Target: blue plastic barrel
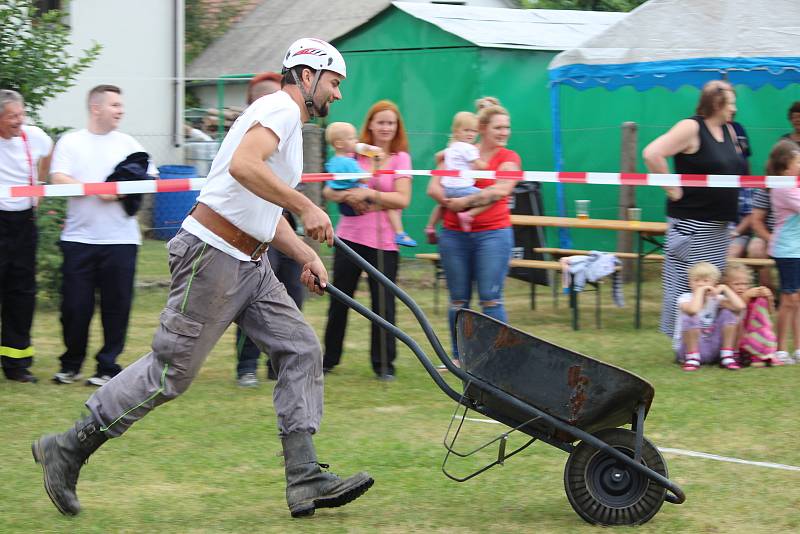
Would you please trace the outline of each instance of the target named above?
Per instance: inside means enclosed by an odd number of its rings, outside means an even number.
[[[153,234],[156,239],[168,240],[175,236],[187,214],[196,201],[200,191],[186,191],[182,192],[159,193],[155,195],[152,220]],[[183,165],[163,165],[158,168],[161,179],[188,179],[197,177],[197,172],[195,166]]]

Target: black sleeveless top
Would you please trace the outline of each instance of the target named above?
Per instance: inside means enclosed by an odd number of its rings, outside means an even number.
[[[712,135],[701,116],[690,117],[699,124],[700,149],[694,154],[678,154],[674,155],[675,172],[679,174],[717,174],[740,175],[747,174],[745,160],[737,151],[727,127],[723,127],[723,142],[718,142]],[[674,202],[667,199],[667,215],[674,218],[691,219],[705,221],[733,221],[737,220],[738,188],[696,187],[684,187],[682,199]]]

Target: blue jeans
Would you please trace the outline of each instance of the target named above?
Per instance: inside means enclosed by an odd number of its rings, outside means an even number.
[[[483,313],[498,320],[507,321],[506,312],[503,303],[503,291],[513,244],[513,231],[511,227],[479,232],[466,232],[443,229],[439,236],[439,251],[450,295],[449,320],[454,358],[458,358],[455,333],[455,318],[457,310],[469,307],[472,294],[473,281],[477,283],[478,296]]]

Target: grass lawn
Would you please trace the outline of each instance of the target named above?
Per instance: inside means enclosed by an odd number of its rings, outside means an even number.
[[[397,380],[389,384],[374,380],[368,361],[369,323],[354,312],[351,316],[343,364],[326,378],[324,421],[316,442],[320,459],[341,475],[367,469],[377,482],[365,496],[344,508],[320,511],[310,520],[291,520],[285,504],[283,474],[271,397],[272,382],[250,390],[236,387],[232,328],[219,343],[190,390],[181,398],[158,409],[122,438],[108,442],[84,467],[78,489],[84,511],[76,518],[62,517],[49,501],[41,485],[41,470],[31,459],[29,443],[43,433],[62,430],[81,414],[90,389],[82,385],[56,386],[47,380],[56,370],[62,347],[58,313],[44,310],[36,315],[34,334],[38,357],[33,370],[43,380],[35,386],[0,381],[0,441],[4,455],[1,465],[0,532],[410,532],[584,532],[601,530],[585,523],[572,511],[563,490],[563,469],[567,454],[541,443],[463,485],[447,480],[440,471],[444,452],[442,440],[455,406],[434,384],[409,350],[400,344]],[[750,369],[734,372],[709,367],[688,375],[674,365],[667,340],[656,331],[661,288],[655,270],[646,284],[643,329],[632,328],[633,286],[626,286],[627,308],[617,310],[611,303],[609,285],[603,288],[603,329],[593,328],[593,294],[582,297],[583,330],[571,331],[565,298],[554,308],[548,289],[540,289],[538,310],[530,310],[527,285],[511,280],[506,292],[511,324],[558,344],[626,368],[654,383],[656,395],[646,426],[646,436],[658,446],[704,452],[743,459],[800,466],[800,365],[774,369]],[[687,502],[679,507],[666,502],[660,512],[636,532],[800,532],[800,472],[709,460],[665,453],[671,477],[687,491]],[[138,277],[148,286],[137,291],[123,366],[147,352],[167,290],[154,281],[167,279],[164,243],[148,241],[141,250]],[[401,267],[401,283],[425,310],[444,343],[449,343],[443,309],[434,315],[431,266],[407,260]],[[506,427],[475,422],[467,425],[462,450],[484,441]],[[327,296],[308,300],[305,314],[319,334],[324,329]],[[409,311],[398,314],[398,325],[422,342],[421,333]],[[90,355],[100,346],[99,320],[93,322]],[[465,474],[476,462],[452,463],[453,469]],[[492,461],[492,450],[481,459]],[[93,372],[93,360],[83,370]]]

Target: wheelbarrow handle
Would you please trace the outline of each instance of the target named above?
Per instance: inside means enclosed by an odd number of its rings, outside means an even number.
[[[328,283],[325,288],[326,292],[363,316],[392,334],[409,347],[419,360],[428,373],[443,392],[456,402],[463,403],[464,398],[463,395],[456,391],[442,378],[417,342],[407,334],[400,329],[360,303],[347,295],[330,283]]]
[[[337,236],[334,236],[334,246],[360,267],[382,286],[386,288],[402,302],[406,305],[415,317],[436,354],[443,364],[453,375],[462,380],[469,380],[468,375],[462,370],[454,365],[435,333],[429,321],[420,307],[410,296],[375,267],[354,251]],[[438,372],[433,368],[427,355],[421,351],[417,356],[435,380],[438,376]],[[359,311],[363,315],[369,320],[378,324],[396,335],[394,330],[383,325],[379,317],[373,313],[366,315]],[[351,308],[356,309],[354,304],[358,304],[352,299],[342,299],[340,296],[347,297],[339,291],[337,295],[332,291],[328,291],[333,295]],[[330,288],[332,284],[328,283],[326,289]]]

